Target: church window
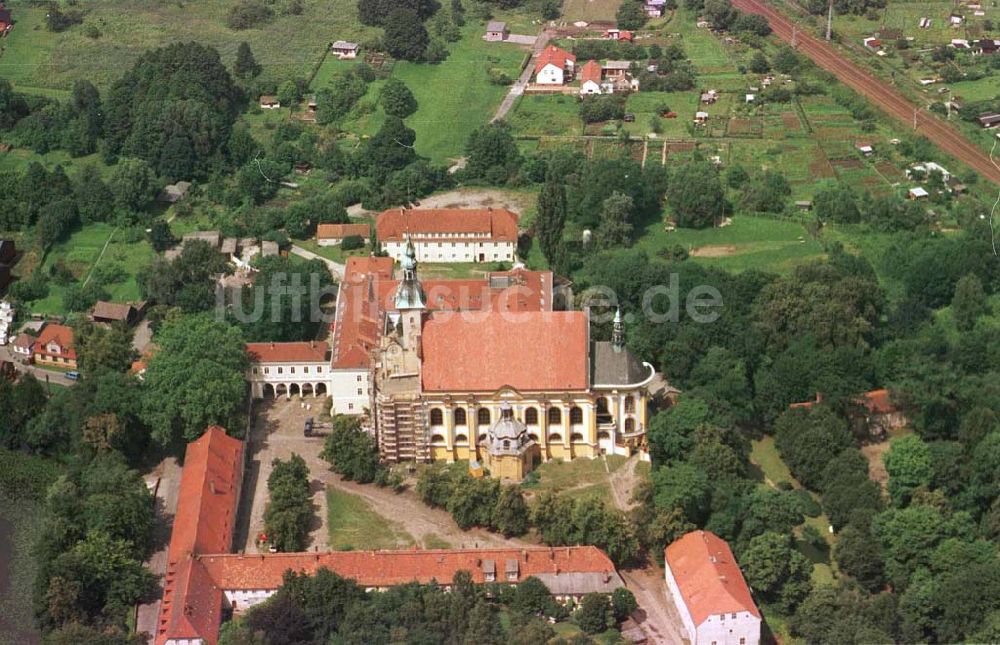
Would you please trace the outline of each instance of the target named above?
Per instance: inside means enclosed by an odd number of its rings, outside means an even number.
[[[443,425],[443,411],[439,408],[433,408],[430,412],[430,425]]]
[[[628,413],[634,412],[635,408],[635,400],[632,395],[628,395],[625,399],[624,404],[625,411]]]
[[[459,408],[454,411],[454,419],[455,425],[459,426],[463,426],[467,425],[467,419],[466,410],[463,408]]]
[[[489,425],[491,416],[489,409],[485,408],[479,408],[477,412],[477,423],[481,425]]]
[[[537,409],[533,407],[530,407],[525,410],[525,425],[538,425],[538,413]]]
[[[560,408],[556,407],[550,407],[548,410],[547,417],[548,423],[553,424],[557,424],[561,423],[561,412]]]
[[[573,406],[570,411],[570,424],[583,424],[583,412],[581,408],[577,406]]]

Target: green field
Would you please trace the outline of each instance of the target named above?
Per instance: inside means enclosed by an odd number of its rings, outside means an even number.
[[[319,61],[326,46],[334,40],[345,39],[363,42],[381,32],[359,25],[355,0],[303,0],[304,12],[301,16],[279,15],[272,21],[253,29],[235,31],[226,26],[226,15],[233,3],[229,0],[199,0],[195,2],[163,2],[156,0],[89,0],[75,5],[85,13],[84,23],[61,33],[49,33],[44,26],[45,7],[26,7],[20,2],[14,9],[15,27],[5,41],[6,50],[0,58],[0,76],[12,80],[19,89],[44,88],[69,89],[77,78],[87,78],[104,90],[146,50],[175,42],[196,41],[216,47],[227,65],[233,61],[237,47],[242,40],[249,43],[257,59],[264,66],[264,76],[276,81],[307,77]],[[102,34],[94,40],[84,34],[88,25],[95,25]]]
[[[623,0],[563,0],[562,18],[568,22],[583,21],[589,22],[598,21],[614,22],[618,8]]]
[[[32,547],[42,528],[42,505],[36,501],[10,498],[0,490],[0,645],[18,645],[22,643],[37,642],[38,636],[34,626],[31,595],[38,566],[31,554]]]
[[[417,99],[419,111],[406,119],[407,125],[416,131],[416,152],[439,163],[461,155],[469,134],[489,120],[509,88],[505,86],[493,85],[489,82],[488,69],[495,68],[502,70],[513,80],[519,72],[521,63],[527,54],[527,49],[508,43],[487,43],[482,38],[484,25],[470,21],[462,30],[462,40],[446,44],[450,54],[442,63],[431,65],[397,61],[393,69],[393,76],[405,82]]]
[[[605,458],[591,459],[578,459],[568,462],[553,460],[542,464],[535,469],[535,475],[522,487],[534,494],[549,492],[564,494],[575,499],[584,498],[596,498],[610,505],[612,502],[610,486],[608,479],[609,474],[624,464],[627,458],[619,456],[609,456]]]
[[[580,101],[576,96],[564,95],[544,95],[535,94],[522,96],[506,119],[518,136],[578,136],[583,134],[583,123],[579,115]]]
[[[405,548],[414,545],[414,539],[397,525],[374,511],[368,503],[360,497],[334,488],[327,488],[329,545],[332,550],[364,550]]]
[[[46,255],[44,261],[37,270],[46,271],[57,261],[62,261],[80,283],[86,281],[96,266],[116,264],[125,271],[128,277],[122,282],[105,286],[112,301],[122,302],[140,300],[141,294],[135,278],[136,273],[154,259],[155,253],[147,241],[129,242],[123,239],[123,232],[107,224],[98,223],[88,225],[75,233],[67,240],[54,245]],[[49,294],[46,298],[26,304],[33,313],[63,316],[66,312],[62,301],[65,287],[49,282]],[[26,266],[18,265],[18,269],[25,270]]]

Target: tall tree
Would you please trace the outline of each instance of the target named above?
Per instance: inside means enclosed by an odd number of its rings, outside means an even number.
[[[379,99],[386,114],[402,118],[406,118],[416,112],[418,106],[415,98],[405,83],[395,78],[391,78],[383,88]]]
[[[716,168],[711,163],[700,161],[681,165],[672,173],[667,189],[667,198],[679,227],[704,228],[710,226],[724,215],[726,208],[725,196]]]
[[[957,328],[962,331],[970,331],[975,325],[976,320],[987,312],[986,295],[981,281],[976,275],[971,273],[958,280],[955,286],[954,294],[951,303],[953,317]]]
[[[919,436],[909,435],[892,443],[890,448],[883,458],[884,464],[889,477],[888,488],[891,500],[898,506],[906,505],[917,488],[929,486],[933,475],[933,466],[929,447]]]
[[[630,245],[633,232],[633,225],[631,221],[635,204],[630,196],[615,191],[603,203],[601,213],[601,221],[595,233],[595,240],[598,246],[603,249],[619,248]]]
[[[535,221],[536,234],[543,254],[550,265],[554,265],[559,261],[563,246],[562,238],[567,214],[566,193],[565,186],[558,180],[550,178],[543,186],[538,198],[538,210]]]
[[[414,11],[400,8],[394,10],[387,16],[384,27],[385,31],[384,40],[387,52],[395,58],[412,61],[418,61],[422,59],[430,41],[429,34],[417,15]]]
[[[244,40],[238,47],[234,64],[234,73],[236,77],[246,81],[255,78],[261,73],[262,69],[260,65],[256,60],[248,43]]]

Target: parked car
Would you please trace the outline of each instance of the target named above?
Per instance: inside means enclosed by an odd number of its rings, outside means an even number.
[[[80,373],[77,371],[70,371],[65,374],[66,378],[76,381],[80,378]]]

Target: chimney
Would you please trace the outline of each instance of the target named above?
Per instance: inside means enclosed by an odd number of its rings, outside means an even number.
[[[217,494],[217,492],[214,480],[209,480],[209,487],[210,491],[213,495]]]
[[[275,347],[275,343],[272,341],[270,344],[270,348],[273,349]]]
[[[310,340],[310,348],[315,348],[315,342],[314,340]]]

